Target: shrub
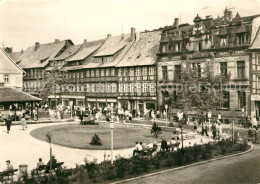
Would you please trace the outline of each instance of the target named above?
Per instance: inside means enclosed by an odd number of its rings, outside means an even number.
[[[157,139],[159,133],[160,135],[162,132],[161,127],[159,127],[156,123],[155,121],[151,129],[151,134],[155,134],[154,135]]]
[[[122,157],[118,158],[117,158],[114,163],[116,169],[117,177],[122,178],[124,177],[129,166],[129,160],[124,158],[120,158]]]
[[[169,125],[169,127],[174,127],[174,126],[173,122],[170,122]]]
[[[92,138],[91,142],[89,143],[92,145],[102,145],[102,141],[101,140],[97,134],[95,134]]]

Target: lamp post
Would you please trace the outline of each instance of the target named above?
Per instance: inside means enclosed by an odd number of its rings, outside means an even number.
[[[211,122],[210,121],[212,116],[212,112],[210,110],[208,113],[209,123],[209,127],[208,131],[210,132]]]
[[[165,109],[166,113],[166,128],[167,126],[167,119],[168,121],[167,116],[168,112],[167,114],[168,109],[168,105],[166,104],[165,103],[165,107],[166,111]]]
[[[73,101],[70,101],[69,105],[70,104],[71,117],[72,120],[72,113]]]
[[[112,121],[110,122],[111,136],[111,164],[113,164],[113,136],[114,122]]]

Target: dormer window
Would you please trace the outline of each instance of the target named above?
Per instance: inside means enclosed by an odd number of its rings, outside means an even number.
[[[226,46],[227,44],[227,38],[226,37],[222,37],[220,40],[220,45],[222,46]]]
[[[245,40],[244,39],[244,34],[237,34],[237,42],[240,46],[240,44],[244,44]]]

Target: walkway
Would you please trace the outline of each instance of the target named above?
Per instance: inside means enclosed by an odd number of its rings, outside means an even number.
[[[0,152],[0,170],[5,169],[5,161],[10,160],[15,169],[21,164],[28,164],[28,170],[34,169],[39,158],[39,157],[43,158],[44,163],[47,163],[49,159],[49,145],[47,142],[41,141],[35,138],[30,135],[30,131],[37,128],[48,126],[56,125],[62,123],[53,123],[51,124],[36,124],[28,125],[28,129],[23,131],[21,126],[12,126],[10,134],[7,134],[5,125],[0,127],[0,143],[1,147]],[[84,158],[87,158],[88,160],[92,160],[95,158],[99,161],[103,161],[105,152],[109,156],[111,152],[109,150],[105,151],[99,150],[86,150],[69,148],[53,144],[52,147],[53,153],[58,161],[64,162],[64,166],[67,166],[68,168],[75,167],[75,164],[84,164]],[[132,152],[133,148],[128,148],[130,149],[116,150],[114,152],[114,156],[119,155],[126,157],[132,156]],[[66,122],[62,124],[69,124]]]
[[[202,183],[259,183],[260,179],[259,170],[260,172],[260,155],[259,153],[260,149],[260,145],[254,145],[254,149],[252,152],[239,156],[237,156],[208,163],[187,168],[182,170],[172,171],[152,176],[144,178],[134,180],[130,182],[125,183],[130,183],[137,184],[135,183],[145,184],[145,183],[149,184],[166,183],[164,184],[171,183],[195,183],[193,184]]]

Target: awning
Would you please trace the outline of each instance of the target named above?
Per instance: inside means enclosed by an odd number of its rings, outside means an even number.
[[[0,103],[3,102],[38,102],[42,100],[42,99],[36,97],[26,93],[22,91],[20,91],[15,88],[1,87],[0,90]]]

